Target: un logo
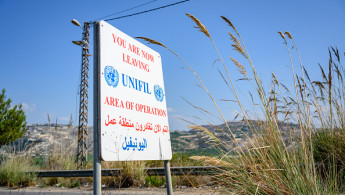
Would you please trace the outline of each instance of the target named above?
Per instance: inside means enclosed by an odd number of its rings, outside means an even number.
[[[157,100],[157,101],[162,102],[164,98],[164,95],[163,90],[159,85],[155,85],[154,87],[154,91],[155,97]]]
[[[118,71],[111,66],[106,66],[104,70],[104,76],[106,81],[108,85],[114,87],[114,88],[117,87],[117,86],[119,82],[119,75]]]

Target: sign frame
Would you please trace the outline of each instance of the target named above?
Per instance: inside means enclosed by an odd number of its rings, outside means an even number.
[[[99,121],[98,126],[99,155],[102,160],[107,161],[157,160],[170,160],[172,156],[167,110],[164,92],[164,84],[162,66],[160,54],[143,44],[122,32],[111,25],[103,21],[99,21],[98,24],[97,44],[98,48],[97,54],[98,70],[97,72],[98,88],[97,94],[99,103],[97,107]],[[140,62],[138,66],[133,63],[128,60],[131,59]]]
[[[94,56],[93,77],[94,75],[93,87],[94,91],[93,92],[93,118],[94,130],[93,134],[94,138],[94,151],[93,158],[94,156],[93,171],[93,181],[94,185],[93,194],[100,195],[102,191],[101,186],[101,161],[102,157],[100,154],[100,149],[101,145],[100,141],[101,117],[100,95],[101,83],[101,79],[102,77],[100,73],[101,65],[101,61],[100,57],[101,52],[100,48],[100,30],[104,21],[97,21],[92,23],[94,26]],[[171,144],[169,145],[170,153],[170,158],[160,160],[164,160],[165,178],[166,178],[167,194],[172,195],[173,194],[169,160],[170,160],[172,155],[171,148]],[[168,132],[169,138],[170,142],[170,132]]]
[[[159,160],[170,160],[172,156],[167,110],[164,92],[164,85],[162,65],[160,54],[143,44],[122,32],[104,21],[99,21],[98,66],[98,76],[99,114],[99,153],[101,159],[105,161]],[[132,63],[128,59],[137,60],[139,65]]]

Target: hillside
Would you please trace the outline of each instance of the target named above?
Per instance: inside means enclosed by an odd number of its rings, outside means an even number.
[[[53,153],[66,152],[75,153],[77,148],[77,128],[78,127],[58,124],[56,125],[40,124],[28,125],[27,130],[23,137],[18,140],[10,146],[3,146],[0,150],[0,155],[5,155],[9,152],[13,152],[13,145],[15,145],[15,150],[25,154],[29,154],[36,157],[49,155]],[[172,151],[175,153],[184,153],[196,155],[216,155],[218,154],[217,150],[212,147],[212,140],[209,139],[204,131],[201,131],[197,128],[193,127],[188,131],[174,131],[170,132],[171,137]],[[253,136],[247,123],[242,121],[238,121],[227,123],[240,145],[244,146],[248,144],[248,142]],[[225,123],[213,126],[209,125],[203,125],[202,127],[210,131],[220,139],[229,144],[234,146],[233,142],[229,138],[229,134]],[[279,124],[282,131],[286,138],[289,137],[287,133],[289,129],[297,129],[297,125],[282,123]],[[88,144],[89,152],[92,152],[93,134],[93,127],[88,127]],[[258,121],[251,121],[251,123],[258,124]]]
[[[77,126],[72,126],[57,124],[36,124],[34,125],[28,125],[25,133],[23,137],[18,139],[13,143],[7,146],[3,146],[0,150],[0,155],[4,155],[9,152],[14,152],[14,150],[18,153],[27,154],[38,157],[41,156],[45,156],[51,154],[55,151],[56,152],[70,152],[75,153],[77,145]],[[89,127],[88,130],[88,145],[91,149],[92,137],[92,131],[93,129]],[[25,152],[19,152],[23,150]]]
[[[228,125],[237,141],[241,147],[243,147],[249,144],[249,140],[253,138],[253,134],[247,122],[241,121],[233,121],[226,124],[225,123],[217,125],[202,125],[200,129],[200,127],[191,127],[191,130],[182,132],[180,131],[171,132],[172,148],[174,152],[178,152],[191,154],[204,155],[215,155],[219,154],[219,150],[214,147],[215,141],[209,137],[205,131],[209,131],[229,146],[232,146],[227,148],[227,151],[232,151],[236,146],[230,133],[227,126]],[[290,134],[290,130],[295,131],[298,129],[298,125],[289,123],[279,122],[278,124],[286,144]],[[265,128],[263,125],[262,121],[249,120],[254,132],[260,134],[261,130]]]

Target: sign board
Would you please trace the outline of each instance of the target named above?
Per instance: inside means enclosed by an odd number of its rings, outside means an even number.
[[[170,160],[172,156],[167,112],[161,58],[160,54],[127,35],[104,21],[100,21],[99,28],[99,92],[100,117],[99,126],[100,156],[102,160],[107,161],[157,160]]]

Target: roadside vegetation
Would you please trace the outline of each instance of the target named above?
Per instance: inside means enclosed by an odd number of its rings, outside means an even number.
[[[36,181],[36,176],[33,174],[25,173],[28,171],[32,171],[37,170],[37,168],[34,164],[33,166],[30,156],[23,156],[15,155],[15,153],[11,153],[6,157],[2,157],[0,161],[0,185],[2,186],[13,187],[20,187],[29,186],[35,184],[37,180]]]
[[[2,88],[2,91],[0,95],[0,146],[9,144],[10,142],[14,141],[18,138],[22,137],[24,135],[26,128],[26,116],[22,108],[22,104],[11,106],[12,100],[5,95],[6,90]]]
[[[76,161],[75,151],[68,151],[67,149],[62,153],[58,150],[55,151],[50,155],[46,157],[31,157],[30,153],[24,155],[24,154],[19,151],[14,150],[14,145],[6,156],[2,156],[0,162],[0,186],[12,187],[14,188],[32,186],[43,187],[47,187],[51,186],[56,187],[66,187],[73,188],[82,186],[87,187],[93,184],[92,177],[79,178],[81,177],[71,178],[54,177],[48,178],[39,178],[34,174],[27,173],[42,170],[75,170],[77,166]],[[127,162],[102,162],[102,169],[106,169],[119,168],[123,170],[121,176],[107,177],[102,177],[102,184],[107,188],[147,187],[165,187],[165,176],[148,176],[143,168],[150,167],[163,167],[163,161],[129,161]],[[189,175],[182,176],[173,176],[172,179],[174,187],[194,187],[206,185],[210,183],[210,177],[197,177]],[[189,159],[190,155],[179,153],[174,153],[171,162],[171,167],[192,166],[203,166],[205,163]],[[89,154],[88,164],[84,169],[92,169],[92,154]]]
[[[170,51],[180,59],[196,78],[217,112],[213,113],[205,110],[200,106],[187,102],[208,117],[219,119],[227,127],[221,128],[206,119],[205,121],[219,132],[226,134],[226,139],[218,137],[210,130],[202,126],[195,125],[190,127],[206,136],[212,147],[203,155],[192,156],[189,154],[175,153],[170,166],[197,166],[210,165],[223,167],[217,176],[199,177],[187,175],[173,177],[173,186],[191,186],[195,187],[209,185],[220,187],[224,192],[239,194],[333,194],[344,193],[345,187],[345,82],[345,70],[342,65],[342,54],[334,47],[329,47],[329,62],[325,65],[319,65],[321,78],[314,80],[309,77],[307,68],[303,65],[297,45],[290,32],[278,32],[277,36],[281,37],[289,58],[291,69],[292,84],[285,85],[272,72],[271,85],[269,89],[265,88],[240,34],[230,20],[222,16],[229,39],[229,45],[235,52],[239,53],[242,59],[223,58],[207,28],[195,16],[186,14],[195,24],[197,29],[210,40],[210,46],[214,48],[218,56],[220,78],[215,80],[223,83],[225,91],[230,91],[231,102],[238,110],[236,118],[240,119],[246,122],[252,135],[247,145],[241,145],[227,122],[219,103],[209,91],[207,86],[191,66],[177,54],[162,43],[148,38],[138,37],[152,44],[161,46]],[[92,178],[49,178],[39,179],[32,175],[25,174],[25,171],[31,171],[40,169],[49,170],[70,170],[76,168],[74,151],[64,147],[63,151],[57,146],[53,153],[47,158],[34,158],[18,155],[14,152],[2,158],[0,166],[0,184],[8,186],[23,186],[32,185],[68,187],[79,187],[83,185],[92,184]],[[164,162],[156,161],[135,161],[131,162],[102,162],[102,168],[122,168],[124,174],[117,177],[102,177],[102,183],[108,187],[155,186],[160,187],[165,185],[165,178],[158,176],[147,176],[144,171],[144,167],[162,167]],[[248,110],[238,94],[239,89],[234,81],[238,79],[242,81],[242,86],[246,82],[251,89],[248,94],[252,100],[253,106],[258,108],[255,114]],[[281,130],[280,121],[296,124],[287,130]],[[236,79],[232,75],[234,68],[240,72],[241,77]],[[213,150],[217,150],[216,155],[209,155]],[[86,167],[92,169],[92,162]],[[292,88],[285,87],[292,85]]]
[[[185,14],[196,24],[195,28],[210,40],[210,47],[214,47],[221,65],[218,69],[220,76],[217,81],[224,83],[224,91],[230,90],[230,101],[237,109],[238,117],[247,123],[253,135],[258,135],[252,138],[248,145],[244,146],[239,144],[232,130],[228,125],[225,129],[220,129],[214,124],[214,128],[226,134],[231,143],[218,137],[211,131],[201,126],[192,126],[212,139],[214,146],[223,154],[217,157],[201,156],[194,156],[190,159],[198,160],[207,164],[225,167],[220,174],[214,177],[214,185],[221,186],[226,192],[244,194],[327,194],[342,193],[344,189],[344,128],[345,100],[344,69],[341,63],[341,55],[337,48],[329,47],[329,63],[324,66],[319,65],[321,76],[320,80],[312,80],[302,62],[298,48],[292,35],[288,32],[278,32],[286,48],[291,67],[292,88],[288,88],[272,73],[272,83],[269,89],[265,88],[240,34],[230,20],[222,16],[221,18],[228,27],[229,45],[236,52],[241,55],[243,59],[226,59],[222,56],[206,26],[193,15]],[[199,82],[199,86],[205,91],[205,95],[209,97],[210,102],[218,112],[212,113],[203,109],[201,105],[191,105],[208,117],[219,119],[225,124],[227,123],[219,103],[209,91],[206,84],[188,63],[172,50],[160,42],[144,37],[137,37],[151,43],[165,48],[180,59],[196,78]],[[240,89],[235,85],[235,79],[242,80],[241,88],[244,80],[252,90],[248,93],[252,100],[254,107],[259,106],[255,113],[248,111],[238,94]],[[279,126],[279,121],[291,122],[297,124],[298,128],[289,129],[289,139],[284,139],[282,130]],[[236,68],[242,76],[238,79],[231,76]],[[210,121],[206,119],[207,124],[213,125]],[[228,154],[235,151],[235,155]],[[296,60],[293,56],[297,56]]]

